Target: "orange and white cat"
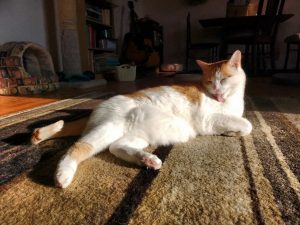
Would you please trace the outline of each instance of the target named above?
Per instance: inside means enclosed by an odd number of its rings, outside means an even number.
[[[80,139],[69,149],[59,162],[55,176],[57,187],[65,188],[70,185],[80,162],[108,148],[111,153],[121,159],[141,166],[145,166],[155,169],[161,169],[162,161],[154,154],[144,151],[147,146],[152,145],[158,146],[184,142],[199,135],[225,135],[232,136],[249,134],[252,129],[251,123],[246,119],[242,117],[244,109],[244,93],[246,77],[241,65],[241,52],[236,50],[230,59],[209,64],[199,60],[196,61],[203,71],[203,75],[198,83],[187,85],[162,86],[143,90],[131,94],[115,96],[101,103],[93,112],[90,118],[64,124],[64,121],[59,121],[53,124],[35,130],[32,136],[32,143],[36,144],[47,139],[73,135],[81,135]]]

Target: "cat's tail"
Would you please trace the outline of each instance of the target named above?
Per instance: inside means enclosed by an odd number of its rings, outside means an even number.
[[[65,123],[62,119],[52,124],[48,125],[44,127],[38,128],[34,130],[31,139],[31,143],[33,144],[37,144],[43,141],[54,138],[57,138],[69,136],[80,136],[83,132],[86,126],[89,119],[89,117],[86,117],[73,121]]]

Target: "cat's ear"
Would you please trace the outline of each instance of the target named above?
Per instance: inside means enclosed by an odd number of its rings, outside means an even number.
[[[241,67],[241,52],[238,50],[236,50],[231,57],[228,62],[231,67],[237,68]]]
[[[209,64],[210,63],[207,63],[201,60],[196,60],[196,62],[198,65],[202,70],[203,71],[204,71],[208,68]]]

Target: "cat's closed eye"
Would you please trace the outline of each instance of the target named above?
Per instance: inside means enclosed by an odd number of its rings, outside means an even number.
[[[225,83],[227,79],[228,78],[225,78],[221,79],[221,84]]]

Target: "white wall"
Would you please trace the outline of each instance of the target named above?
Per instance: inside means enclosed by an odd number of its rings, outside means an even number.
[[[0,3],[0,44],[11,41],[31,41],[39,44],[47,48],[47,41],[45,25],[44,9],[43,4],[43,0],[2,0]]]

